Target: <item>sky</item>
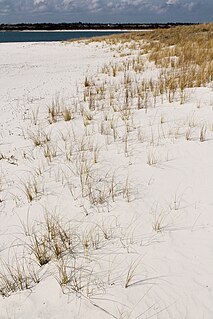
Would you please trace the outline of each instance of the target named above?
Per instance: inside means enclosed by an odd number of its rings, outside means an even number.
[[[0,0],[0,23],[23,23],[50,22],[54,23],[67,22],[80,22],[127,23],[146,23],[187,22],[213,22],[213,0],[108,0],[21,0]]]

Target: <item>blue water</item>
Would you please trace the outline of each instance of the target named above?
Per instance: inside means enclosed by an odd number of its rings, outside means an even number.
[[[97,36],[102,36],[121,33],[125,33],[124,32],[112,31],[88,31],[82,32],[78,31],[56,32],[55,31],[47,32],[20,32],[12,31],[14,32],[9,31],[11,32],[0,32],[0,43],[15,42],[45,42],[58,41],[62,41],[72,39],[87,38]]]

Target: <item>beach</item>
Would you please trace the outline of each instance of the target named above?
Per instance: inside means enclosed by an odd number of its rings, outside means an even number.
[[[0,44],[0,126],[0,237],[0,318],[31,319],[106,318],[129,319],[146,318],[175,319],[180,318],[211,319],[213,315],[213,272],[212,250],[213,204],[212,192],[213,186],[213,106],[212,81],[183,88],[167,90],[160,94],[156,84],[163,68],[148,59],[148,51],[142,52],[143,42],[120,42],[111,44],[101,39],[92,41],[37,43],[20,43]],[[170,65],[175,64],[174,56]]]

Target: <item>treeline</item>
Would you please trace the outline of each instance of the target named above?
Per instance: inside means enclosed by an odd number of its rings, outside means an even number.
[[[13,24],[0,24],[0,31],[16,31],[33,30],[31,31],[38,30],[49,30],[47,31],[56,30],[97,30],[130,30],[132,29],[137,30],[146,29],[169,28],[174,26],[183,25],[190,25],[193,23],[168,23],[164,24],[160,23],[140,24],[134,23],[127,23],[123,24],[117,23],[116,24],[112,23],[85,23],[79,22],[77,23],[39,23],[33,24],[29,23]]]

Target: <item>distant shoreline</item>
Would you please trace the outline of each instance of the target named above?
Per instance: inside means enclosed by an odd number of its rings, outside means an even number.
[[[152,31],[152,29],[139,29],[141,30],[133,29],[135,30],[127,29],[115,29],[117,30],[111,29],[96,29],[78,30],[80,29],[72,30],[39,30],[41,29],[35,30],[29,30],[25,29],[27,30],[0,30],[0,32],[50,32],[48,33],[55,32],[116,32],[137,32]]]
[[[193,25],[197,23],[143,23],[101,23],[83,23],[80,22],[76,23],[37,23],[33,24],[29,23],[11,24],[0,24],[0,31],[24,31],[22,32],[31,31],[39,32],[37,31],[62,32],[69,32],[76,31],[80,32],[97,31],[104,32],[109,31],[118,32],[125,31],[123,32],[130,31],[140,31],[151,30],[160,28],[162,29],[166,29],[177,26],[189,25]]]

